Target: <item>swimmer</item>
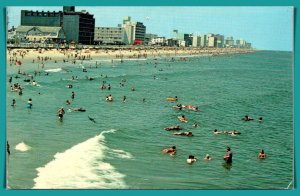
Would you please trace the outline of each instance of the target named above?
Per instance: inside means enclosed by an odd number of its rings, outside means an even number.
[[[13,98],[11,106],[13,107],[16,106],[16,100],[14,99]]]
[[[266,155],[263,149],[262,148],[258,156],[259,159],[265,159],[266,157]]]
[[[260,124],[262,121],[263,123],[263,118],[261,116],[259,119]]]
[[[88,116],[89,120],[95,123],[96,123],[95,119],[90,117],[91,116]]]
[[[221,132],[216,129],[215,129],[213,133],[213,134],[217,135],[223,133]]]
[[[189,136],[193,136],[192,132],[176,132],[172,134],[174,135],[178,135]]]
[[[183,106],[182,104],[178,104],[175,106],[172,107],[180,110],[182,110]]]
[[[188,160],[187,158],[187,163],[190,164],[191,164],[195,162],[196,162],[197,158],[193,155],[189,155]]]
[[[185,118],[185,116],[183,115],[179,116],[178,117],[179,121],[186,123],[188,122]]]
[[[204,156],[204,160],[211,160],[212,159],[209,154],[206,154],[205,158]]]
[[[68,105],[70,105],[72,103],[68,100],[66,100],[65,104]]]
[[[200,109],[197,107],[195,107],[191,105],[187,105],[187,106],[184,107],[190,110],[197,111]]]
[[[29,98],[27,107],[30,109],[31,109],[33,104],[32,105],[32,100],[33,99]]]
[[[126,96],[123,96],[123,103],[127,102],[126,101]]]
[[[232,131],[228,131],[230,132],[224,131],[224,134],[235,136],[236,135],[240,135],[241,133],[236,131],[237,130]]]
[[[113,98],[111,94],[110,95],[106,97],[106,101],[112,102],[113,100]]]
[[[32,84],[33,86],[37,86],[37,82],[34,80],[33,79]]]
[[[227,152],[224,156],[223,158],[226,163],[232,163],[232,155],[231,148],[229,147],[227,147],[226,151],[227,149]]]
[[[195,122],[192,126],[193,128],[197,128],[198,126],[197,122],[196,124]]]
[[[85,112],[86,110],[81,107],[79,108],[70,108],[70,110],[74,112],[77,111],[81,112]]]
[[[59,119],[63,119],[63,117],[65,113],[64,109],[62,106],[57,112],[57,113],[59,117]]]
[[[172,127],[163,128],[167,131],[176,130],[181,130],[182,128],[180,126],[176,125],[174,126],[170,126]]]
[[[72,91],[71,99],[73,100],[75,97],[75,93],[73,92]]]
[[[70,84],[66,87],[71,88],[73,88],[73,86],[74,85]]]
[[[173,147],[167,148],[162,150],[163,153],[172,153],[176,151],[176,146],[171,146]]]
[[[242,120],[247,121],[249,121],[254,120],[254,119],[246,115],[243,119],[242,117]]]

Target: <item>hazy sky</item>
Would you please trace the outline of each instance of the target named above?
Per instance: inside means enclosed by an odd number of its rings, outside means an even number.
[[[236,39],[244,39],[252,44],[252,46],[258,49],[293,51],[293,34],[294,30],[293,11],[293,7],[203,7],[162,7],[164,6],[156,7],[107,7],[90,7],[76,6],[74,10],[78,11],[85,10],[94,15],[96,22],[96,26],[116,26],[122,23],[123,16],[131,16],[133,21],[143,22],[146,27],[146,33],[153,33],[162,36],[171,37],[173,29],[177,29],[183,33],[203,34],[214,33],[223,34],[225,37],[232,36]],[[8,27],[20,25],[20,10],[59,11],[63,7],[31,7],[7,7],[8,19]]]

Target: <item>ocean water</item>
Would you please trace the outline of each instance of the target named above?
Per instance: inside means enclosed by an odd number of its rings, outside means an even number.
[[[123,62],[100,59],[78,62],[76,64],[47,62],[44,69],[38,68],[37,63],[24,62],[20,70],[32,74],[34,70],[42,72],[34,78],[39,85],[33,86],[23,81],[25,76],[18,79],[13,78],[13,83],[19,82],[25,88],[22,96],[10,91],[10,86],[7,82],[7,138],[9,142],[11,154],[7,159],[7,186],[12,189],[197,189],[290,189],[294,187],[293,75],[293,57],[291,52],[259,51],[253,53],[208,57],[191,57],[184,61],[176,56],[174,62],[167,58],[130,59]],[[172,131],[165,131],[164,128],[173,125],[180,125],[184,131],[193,131],[194,137],[174,136]],[[178,110],[171,107],[179,103],[198,106],[201,111]],[[223,158],[227,146],[231,147],[233,154],[232,166],[224,164]],[[225,131],[238,130],[242,135],[232,136],[224,134],[212,135],[214,129]],[[167,154],[162,154],[161,150],[174,145],[177,147],[177,154],[173,157]],[[16,75],[18,67],[7,65],[7,78]],[[58,120],[56,112],[62,105],[66,111],[63,121]],[[263,148],[268,156],[265,160],[257,160],[257,153]],[[186,160],[189,155],[195,155],[198,159],[193,165],[187,164]],[[69,112],[69,107],[84,107],[87,112]],[[112,86],[111,90],[100,90],[103,81]],[[176,118],[180,115],[185,115],[189,123],[182,123]],[[256,120],[245,122],[240,119],[247,114]],[[29,97],[34,101],[32,109],[25,108]],[[165,98],[178,96],[178,102],[169,102]],[[104,98],[110,94],[114,97],[114,102],[107,102]],[[212,161],[202,160],[206,154],[210,154]],[[16,107],[10,107],[12,99],[16,99]],[[71,91],[75,91],[75,100],[71,99]],[[67,99],[72,100],[70,105],[64,105]],[[86,80],[85,76],[94,77],[94,80]],[[258,122],[258,117],[263,117],[263,123]],[[199,124],[197,128],[192,127],[193,122]],[[72,76],[78,76],[78,80],[71,80]],[[74,88],[68,89],[67,84],[72,84]],[[88,116],[94,118],[96,123],[89,120]],[[86,67],[87,72],[82,72],[82,66]],[[123,96],[127,98],[125,103],[122,102]],[[119,85],[125,79],[124,86]],[[98,68],[94,67],[98,60]]]

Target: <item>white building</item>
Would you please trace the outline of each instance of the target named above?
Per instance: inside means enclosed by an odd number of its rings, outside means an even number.
[[[194,35],[192,41],[192,46],[195,47],[200,47],[201,45],[201,36]]]
[[[155,38],[152,38],[150,43],[152,44],[150,45],[165,45],[166,43],[166,38],[164,37],[154,37]]]
[[[142,24],[144,23],[138,22],[133,22],[131,21],[131,17],[127,16],[125,17],[124,17],[122,26],[124,29],[124,43],[127,44],[133,44],[135,40],[140,40],[138,41],[144,42],[145,40],[146,28],[147,27]]]
[[[217,45],[217,38],[213,36],[209,36],[208,38],[208,42],[207,46],[210,47],[216,47]]]
[[[15,35],[20,41],[21,42],[25,41],[28,42],[35,42],[39,43],[50,42],[60,42],[66,39],[66,37],[62,27],[34,26],[18,26],[16,30],[16,35]]]

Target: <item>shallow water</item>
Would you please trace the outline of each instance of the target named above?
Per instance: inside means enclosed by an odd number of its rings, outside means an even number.
[[[173,62],[168,59],[126,60],[122,63],[103,60],[95,69],[95,60],[82,62],[88,72],[83,72],[79,61],[76,65],[65,63],[46,63],[44,70],[37,70],[37,66],[25,61],[20,70],[33,74],[34,69],[42,73],[34,78],[40,86],[32,86],[23,81],[23,76],[19,79],[13,78],[13,83],[19,82],[25,88],[23,96],[11,91],[7,83],[7,135],[11,148],[11,154],[8,159],[8,186],[17,189],[35,188],[136,189],[285,189],[293,179],[293,77],[292,52],[283,52],[259,51],[254,53],[212,57],[193,57],[184,62],[178,58]],[[187,131],[193,131],[194,137],[175,136],[164,128],[173,125],[180,125]],[[233,163],[231,167],[224,166],[222,158],[228,145],[233,149]],[[185,110],[179,111],[171,107],[178,103],[189,104],[200,107],[200,112]],[[214,128],[223,131],[238,130],[242,135],[232,136],[223,134],[219,135],[212,135]],[[173,157],[160,153],[163,148],[177,146],[177,154]],[[58,120],[56,112],[63,105],[66,111],[63,121]],[[268,155],[266,160],[257,160],[257,154],[262,147]],[[17,71],[16,66],[7,66],[7,77],[14,76]],[[198,159],[193,165],[186,164],[186,159],[191,154],[195,155]],[[69,107],[84,107],[87,112],[68,112]],[[100,89],[103,80],[112,86],[110,91]],[[184,114],[189,122],[185,124],[179,122],[176,117]],[[31,110],[25,107],[29,98],[33,98],[33,106]],[[256,120],[247,122],[241,120],[247,114]],[[178,102],[168,102],[165,98],[178,96]],[[114,102],[106,102],[104,98],[110,94],[114,97]],[[203,161],[205,154],[211,154],[212,161]],[[12,98],[17,100],[14,108],[10,106]],[[122,79],[126,80],[124,88],[119,86]],[[72,90],[76,94],[73,102],[70,97]],[[68,106],[64,104],[68,98],[72,103]],[[259,117],[265,118],[262,123],[257,122]],[[86,80],[85,76],[94,77],[94,80]],[[66,88],[67,84],[73,84],[73,89]],[[88,116],[95,119],[96,123],[89,121]],[[196,128],[191,127],[194,122],[200,125]],[[14,148],[21,144],[23,151]],[[78,76],[79,80],[71,80],[72,76]],[[122,102],[123,96],[127,96],[126,103]],[[49,76],[43,71],[48,70]],[[133,86],[136,90],[130,91]]]

